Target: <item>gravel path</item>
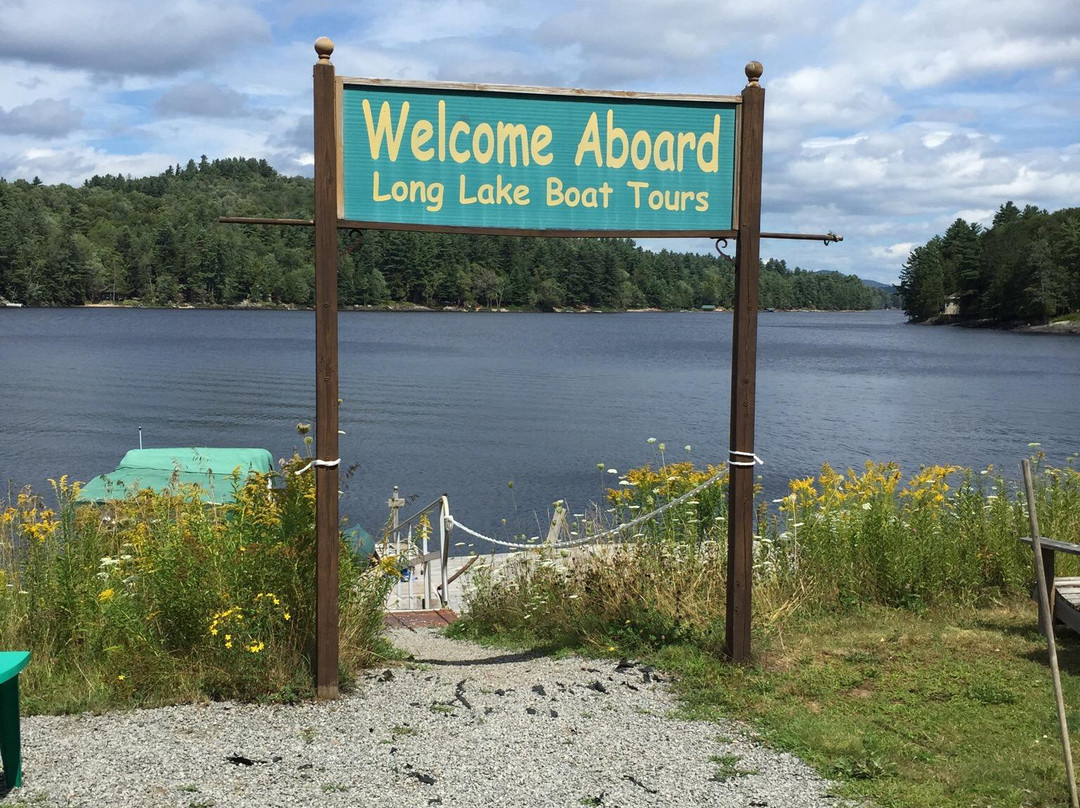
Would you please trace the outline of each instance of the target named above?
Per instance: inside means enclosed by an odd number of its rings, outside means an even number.
[[[362,679],[357,692],[334,703],[270,706],[212,703],[92,716],[42,716],[23,719],[24,788],[10,792],[3,802],[36,806],[176,806],[180,808],[302,806],[509,806],[736,806],[812,808],[837,804],[826,783],[794,757],[763,749],[735,726],[670,719],[675,702],[655,673],[640,666],[570,658],[560,660],[505,652],[443,638],[430,629],[393,631],[393,640],[416,657],[417,665],[372,673]],[[725,767],[730,777],[715,777]]]

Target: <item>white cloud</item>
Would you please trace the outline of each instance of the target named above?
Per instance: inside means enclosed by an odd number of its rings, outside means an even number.
[[[14,107],[6,111],[0,108],[0,134],[23,134],[48,139],[61,137],[68,134],[76,128],[82,120],[83,112],[66,99],[60,100],[42,98],[25,105]]]
[[[258,114],[250,108],[247,96],[228,87],[216,83],[198,81],[175,86],[168,89],[154,104],[155,111],[163,117],[232,118]]]
[[[270,39],[266,21],[245,4],[199,0],[176,0],[166,3],[145,3],[138,0],[96,0],[92,3],[79,0],[7,0],[0,8],[0,58],[83,70],[103,74],[172,74],[220,61],[235,54],[234,49]]]
[[[46,148],[27,149],[21,153],[6,155],[0,153],[0,176],[8,178],[39,176],[47,184],[63,183],[78,185],[94,174],[118,174],[136,176],[143,176],[160,173],[169,165],[177,162],[177,156],[146,152],[131,155],[111,154],[103,150],[86,147],[66,147],[62,149]]]
[[[902,242],[884,246],[878,245],[870,247],[870,254],[875,258],[893,262],[904,262],[912,249],[915,245],[910,242]]]
[[[825,18],[820,5],[801,0],[766,0],[752,4],[726,0],[686,0],[677,3],[666,0],[641,0],[629,4],[620,0],[599,0],[576,4],[541,21],[534,35],[540,44],[558,51],[586,86],[627,88],[628,84],[654,85],[675,80],[692,82],[693,91],[727,92],[740,89],[741,65],[752,58],[762,58],[762,51],[773,49],[768,44],[790,33],[811,31]],[[734,86],[727,86],[729,76],[734,79]],[[718,62],[726,66],[716,71]]]

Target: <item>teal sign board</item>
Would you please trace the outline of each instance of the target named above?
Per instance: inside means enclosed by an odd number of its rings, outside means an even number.
[[[339,217],[344,221],[403,228],[593,234],[706,235],[734,229],[737,97],[672,97],[628,94],[584,95],[520,88],[479,89],[457,85],[404,85],[343,79],[340,85]]]

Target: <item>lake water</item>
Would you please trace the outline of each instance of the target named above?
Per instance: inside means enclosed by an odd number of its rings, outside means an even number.
[[[341,510],[372,531],[382,525],[393,484],[420,506],[446,491],[456,518],[484,532],[537,534],[554,500],[564,499],[577,511],[618,479],[597,470],[597,463],[621,470],[660,459],[650,436],[666,443],[667,460],[690,458],[700,464],[726,459],[732,316],[722,313],[535,314],[342,312],[340,320],[342,467],[358,466],[346,483]],[[294,428],[314,415],[314,315],[310,312],[78,309],[60,310],[0,309],[0,479],[41,489],[61,474],[84,480],[113,468],[127,449],[138,446],[137,427],[143,426],[145,446],[261,446],[281,457],[304,447]],[[1080,449],[1080,339],[908,325],[897,311],[862,313],[764,313],[760,314],[757,445],[767,497],[784,495],[788,479],[815,473],[826,460],[841,470],[871,459],[899,461],[907,474],[928,463],[1003,466],[1009,475],[1037,441],[1056,464]]]

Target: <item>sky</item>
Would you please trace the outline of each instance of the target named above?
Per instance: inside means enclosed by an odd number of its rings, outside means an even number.
[[[1009,200],[1053,210],[1080,205],[1080,2],[1073,0],[616,0],[524,2],[520,0],[212,0],[3,0],[0,9],[0,176],[77,185],[94,174],[152,175],[199,156],[264,158],[283,174],[312,174],[311,68],[317,59],[312,44],[321,35],[333,39],[335,71],[346,76],[678,93],[737,94],[745,84],[744,64],[753,59],[763,63],[766,98],[762,224],[763,231],[842,234],[844,243],[763,241],[762,257],[784,258],[790,266],[838,271],[894,283],[911,248],[942,232],[958,217],[988,225],[998,207]],[[643,241],[651,249],[712,251],[708,240]]]

